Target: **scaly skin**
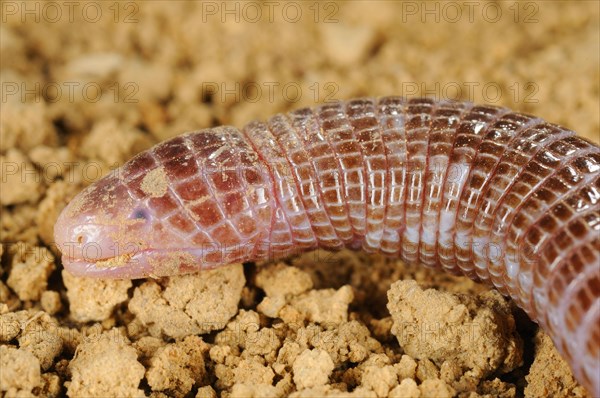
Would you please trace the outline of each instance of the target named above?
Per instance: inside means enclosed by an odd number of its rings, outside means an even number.
[[[507,109],[466,103],[389,97],[335,103],[275,116],[266,122],[252,122],[242,129],[220,127],[182,135],[139,154],[122,167],[81,192],[61,214],[55,228],[55,240],[63,252],[63,264],[72,274],[104,278],[133,278],[180,274],[237,262],[280,258],[319,247],[331,250],[347,248],[377,252],[465,276],[491,285],[510,297],[545,329],[568,362],[579,381],[596,395],[600,395],[600,148],[564,128]]]

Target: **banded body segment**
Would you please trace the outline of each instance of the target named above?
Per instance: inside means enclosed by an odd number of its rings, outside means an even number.
[[[179,225],[179,230],[189,231],[185,239],[191,241],[186,246],[203,247],[205,267],[214,267],[226,261],[238,261],[249,254],[261,258],[265,255],[259,253],[259,242],[265,239],[265,226],[271,224],[271,208],[274,204],[270,180],[255,152],[238,129],[223,127],[218,135],[207,132],[182,136],[166,145],[158,145],[152,153],[165,170],[168,177],[168,188],[177,204],[172,217],[176,217],[184,225]],[[166,201],[165,195],[151,200]],[[187,223],[192,223],[194,227],[190,230]],[[160,207],[150,204],[150,208]]]
[[[576,137],[569,137],[549,144],[534,156],[524,168],[523,176],[514,185],[506,195],[504,202],[498,207],[491,231],[491,245],[497,247],[505,247],[505,255],[490,257],[491,266],[501,272],[505,269],[503,282],[511,295],[519,297],[518,302],[525,308],[531,309],[530,315],[534,316],[535,309],[531,305],[531,299],[528,293],[532,291],[533,278],[532,265],[543,261],[537,252],[535,261],[521,261],[525,256],[522,238],[529,235],[535,229],[547,232],[560,222],[548,212],[564,197],[593,182],[597,167],[597,161],[591,153],[594,146]],[[574,163],[579,158],[591,155],[591,167],[580,169],[575,180],[568,177],[574,175]]]
[[[346,107],[346,112],[354,133],[354,140],[359,144],[363,162],[362,167],[365,177],[364,190],[365,198],[363,202],[366,207],[366,216],[367,224],[362,246],[363,250],[370,252],[375,252],[379,250],[383,236],[385,212],[387,203],[388,173],[387,159],[382,136],[381,127],[377,114],[376,102],[371,99],[360,99],[347,102]]]
[[[478,278],[471,264],[458,263],[455,255],[454,244],[458,211],[460,200],[465,189],[466,182],[471,174],[473,163],[477,155],[479,147],[484,137],[496,122],[509,111],[505,108],[478,106],[474,106],[467,113],[456,127],[456,135],[451,152],[447,174],[444,183],[442,203],[440,210],[437,248],[438,260],[442,268],[454,274],[464,274],[473,279]]]
[[[426,99],[410,100],[406,110],[406,122],[405,127],[407,142],[407,179],[405,207],[405,218],[401,242],[401,258],[407,262],[414,263],[418,260],[418,253],[422,214],[425,191],[424,184],[428,161],[429,133],[431,121],[431,116],[434,112],[437,105],[434,101]]]
[[[246,138],[260,157],[265,166],[269,171],[272,179],[273,189],[277,205],[273,215],[273,219],[268,244],[264,246],[270,253],[268,258],[275,258],[289,255],[296,252],[317,247],[317,241],[297,189],[292,173],[292,169],[276,139],[271,133],[266,123],[262,122],[253,122],[244,127],[243,132]]]
[[[597,383],[598,372],[599,332],[598,314],[600,303],[597,296],[600,285],[600,272],[597,267],[589,264],[600,264],[600,211],[593,210],[572,221],[557,235],[557,239],[563,239],[564,244],[559,244],[566,254],[555,265],[545,287],[545,294],[548,298],[548,304],[542,317],[537,317],[559,350],[571,365],[573,373],[584,385],[591,386]]]
[[[362,158],[359,146],[353,136],[353,128],[345,110],[344,103],[337,102],[320,106],[316,111],[320,125],[320,129],[328,142],[333,152],[331,158],[335,161],[337,168],[337,187],[336,194],[340,195],[342,202],[345,207],[346,218],[340,217],[341,224],[344,229],[350,229],[352,233],[352,240],[345,246],[355,248],[361,248],[362,238],[366,233],[366,209],[364,205],[365,176],[361,164]]]
[[[406,199],[407,171],[407,146],[405,129],[407,101],[401,97],[385,97],[378,100],[377,115],[381,128],[382,137],[386,153],[388,181],[385,217],[384,218],[382,239],[380,247],[381,252],[390,256],[397,256],[400,251],[401,233],[405,218],[404,204]]]
[[[306,134],[307,125],[306,117],[297,113],[288,116],[284,115],[276,115],[267,122],[269,129],[279,144],[290,165],[293,179],[296,184],[304,208],[310,222],[311,227],[320,247],[331,249],[339,249],[343,247],[343,243],[338,236],[327,212],[326,205],[321,190],[317,172],[305,147],[302,135]]]
[[[511,207],[503,207],[507,194],[515,192],[514,188],[515,184],[529,186],[530,192],[534,189],[536,177],[528,173],[526,166],[532,164],[532,160],[538,152],[552,143],[574,135],[572,131],[556,127],[544,122],[532,121],[529,128],[522,130],[507,146],[506,150],[502,156],[493,176],[489,179],[489,187],[482,196],[477,219],[474,224],[473,234],[474,250],[474,261],[478,269],[487,269],[493,284],[502,285],[501,292],[508,294],[509,289],[502,275],[507,271],[512,272],[512,269],[505,270],[499,260],[504,257],[502,244],[490,244],[491,228],[499,209],[506,211]]]
[[[480,204],[487,191],[505,152],[508,146],[512,142],[524,131],[539,122],[537,118],[514,113],[507,113],[493,125],[481,142],[474,160],[471,172],[460,200],[455,238],[455,253],[460,268],[470,268],[474,266],[474,270],[479,280],[489,283],[491,278],[489,270],[474,261],[475,256],[484,255],[485,248],[481,246],[479,241],[474,241],[473,231],[475,220],[482,210]],[[504,286],[497,286],[498,290],[503,290]]]
[[[318,111],[314,112],[307,107],[289,114],[294,121],[293,125],[309,158],[315,172],[317,194],[322,198],[324,209],[330,221],[338,240],[344,245],[350,245],[354,239],[353,231],[348,218],[347,208],[340,177],[338,164],[334,150],[330,144],[329,138],[322,129]]]
[[[599,198],[597,192],[600,178],[596,178],[592,189],[584,186],[568,194],[551,208],[531,229],[522,242],[522,247],[531,248],[522,252],[522,263],[530,262],[533,273],[531,277],[533,281],[531,289],[527,289],[523,302],[530,299],[532,304],[529,308],[543,324],[549,325],[547,317],[550,307],[556,307],[563,298],[551,291],[551,280],[561,267],[569,265],[566,259],[572,251],[580,244],[587,244],[592,238],[597,237],[599,220],[594,218],[598,211]],[[589,267],[600,273],[597,267]],[[516,298],[517,302],[523,299]]]
[[[245,244],[249,241],[257,242],[263,238],[264,224],[270,223],[271,217],[270,207],[274,205],[270,181],[254,151],[237,129],[224,128],[218,140],[207,133],[185,136],[186,143],[194,153],[198,169],[202,171],[206,191],[206,195],[196,193],[195,197],[185,202],[183,207],[194,221],[209,235],[214,243],[221,244],[232,247]],[[172,184],[177,188],[180,184]]]
[[[432,116],[428,153],[428,164],[424,182],[425,188],[420,235],[419,258],[420,263],[429,267],[434,267],[438,265],[437,244],[439,236],[439,224],[444,185],[449,173],[450,156],[452,152],[457,135],[457,127],[462,121],[463,116],[468,113],[472,105],[468,103],[446,102],[439,104]]]

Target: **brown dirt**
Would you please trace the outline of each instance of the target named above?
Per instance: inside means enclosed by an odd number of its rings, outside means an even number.
[[[101,281],[76,278],[63,271],[52,237],[52,227],[61,209],[81,189],[143,149],[182,132],[224,124],[241,125],[253,119],[331,99],[398,94],[413,97],[422,95],[504,105],[560,123],[599,143],[599,4],[592,1],[570,5],[565,2],[287,2],[160,2],[3,2],[0,34],[2,101],[0,124],[1,206],[0,237],[0,390],[4,396],[296,396],[451,397],[585,396],[545,335],[505,298],[468,280],[359,253],[309,253],[289,261],[246,267],[237,265],[195,275],[139,281]]]

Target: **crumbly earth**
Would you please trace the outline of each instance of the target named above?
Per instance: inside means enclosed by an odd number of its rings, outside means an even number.
[[[287,260],[246,266],[237,265],[189,276],[133,281],[101,281],[76,278],[63,271],[52,236],[53,223],[66,203],[83,188],[150,145],[186,131],[224,124],[236,125],[301,106],[364,95],[430,96],[504,105],[560,123],[599,143],[599,9],[597,1],[579,2],[442,2],[166,2],[2,2],[0,77],[2,96],[0,127],[0,391],[3,396],[283,397],[342,396],[369,397],[493,397],[586,396],[548,339],[511,301],[469,280],[362,253],[318,251]]]

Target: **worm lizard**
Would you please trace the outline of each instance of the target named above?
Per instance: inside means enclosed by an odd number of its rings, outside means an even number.
[[[135,278],[181,274],[233,263],[281,258],[312,249],[359,249],[446,270],[493,286],[513,300],[548,333],[580,382],[596,396],[600,393],[600,148],[565,128],[505,108],[460,102],[386,97],[378,99],[365,98],[333,103],[276,115],[265,122],[253,121],[240,130],[225,126],[185,134],[153,146],[83,191],[64,209],[55,226],[55,239],[63,254],[63,266],[73,274],[103,278]]]

